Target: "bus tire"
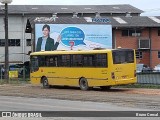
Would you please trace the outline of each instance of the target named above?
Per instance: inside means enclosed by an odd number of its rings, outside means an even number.
[[[50,86],[48,82],[48,80],[45,76],[42,80],[42,81],[43,88],[47,89],[45,88],[50,88]]]
[[[111,86],[101,86],[99,87],[103,90],[110,90]]]
[[[86,78],[81,78],[79,82],[80,89],[85,91],[89,90],[88,82]]]

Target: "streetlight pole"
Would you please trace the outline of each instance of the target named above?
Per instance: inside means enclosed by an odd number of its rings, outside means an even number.
[[[9,80],[9,62],[8,47],[8,4],[12,2],[12,0],[0,0],[1,3],[4,4],[5,4],[5,77],[7,84]]]

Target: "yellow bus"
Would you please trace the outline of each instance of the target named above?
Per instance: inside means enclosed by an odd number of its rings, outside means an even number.
[[[30,75],[32,84],[43,84],[41,85],[45,88],[49,88],[51,86],[76,86],[80,87],[81,90],[87,90],[93,87],[99,87],[102,89],[110,89],[111,86],[122,85],[131,84],[136,83],[136,65],[135,50],[131,49],[103,49],[103,50],[71,51],[48,51],[34,52],[30,54],[31,68],[31,73]]]

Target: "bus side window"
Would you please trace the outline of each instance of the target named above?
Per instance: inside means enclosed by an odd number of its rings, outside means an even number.
[[[82,55],[77,55],[77,65],[78,67],[82,67],[83,66],[82,59]]]
[[[96,57],[96,61],[95,64],[96,62],[95,66],[98,67],[107,67],[107,54],[97,54]]]
[[[77,66],[83,66],[82,60],[81,62],[80,60],[77,64]]]
[[[45,61],[45,65],[48,66],[49,66],[49,56],[46,56]]]
[[[58,64],[58,57],[55,57],[54,60],[55,65],[57,68]]]
[[[58,60],[59,64],[59,66],[66,67],[70,66],[70,55],[61,55],[63,56],[59,56]]]
[[[93,65],[93,56],[89,56],[88,59],[88,64],[91,68]]]
[[[94,67],[95,65],[95,55],[89,54],[88,55],[84,55],[83,60],[83,66],[86,67]]]
[[[84,56],[83,61],[83,65],[86,67],[88,63],[87,60],[87,56]]]
[[[41,67],[45,66],[45,57],[41,56],[38,57],[39,67]]]
[[[52,66],[54,66],[54,60],[52,56],[49,61],[49,65]]]
[[[82,59],[82,55],[72,55],[71,58],[72,58],[71,61],[71,66],[78,67],[83,66]]]

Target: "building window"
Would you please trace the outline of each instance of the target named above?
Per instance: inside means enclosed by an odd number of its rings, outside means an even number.
[[[128,30],[129,32],[128,31],[129,35],[127,36],[135,36],[135,30]]]
[[[122,30],[122,36],[128,36],[128,30]]]
[[[20,39],[8,39],[8,46],[20,46]],[[0,46],[5,46],[5,39],[0,39]]]
[[[31,39],[26,39],[26,46],[31,46]]]
[[[0,46],[5,46],[5,39],[0,39]]]
[[[158,58],[160,58],[160,51],[158,51]]]
[[[142,58],[143,56],[142,52],[140,51],[136,51],[136,58]]]
[[[134,37],[141,36],[141,30],[136,29],[138,30],[132,29],[128,29],[126,30],[122,30],[122,36],[133,36]]]
[[[158,36],[160,36],[160,29],[158,29]]]
[[[20,39],[9,39],[8,41],[8,45],[11,46],[20,46]]]

